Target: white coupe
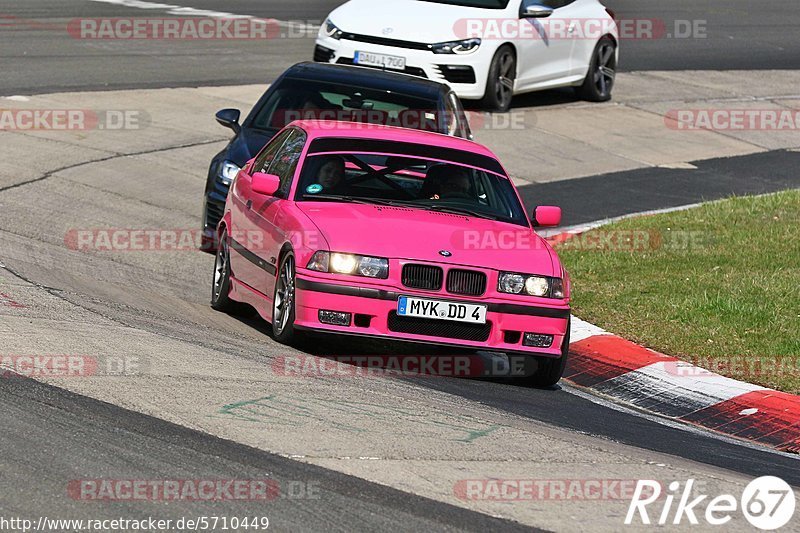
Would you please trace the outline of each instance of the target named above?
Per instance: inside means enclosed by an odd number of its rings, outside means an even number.
[[[514,94],[574,85],[580,97],[590,101],[605,101],[611,98],[618,56],[619,33],[613,13],[596,0],[350,0],[333,11],[320,29],[314,54],[314,61],[358,65],[401,72],[448,83],[461,98],[481,101],[484,108],[507,112]]]

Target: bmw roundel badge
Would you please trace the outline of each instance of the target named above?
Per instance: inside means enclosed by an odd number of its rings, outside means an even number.
[[[441,256],[446,257],[450,257],[453,255],[452,252],[451,252],[447,250],[440,250],[439,253]]]

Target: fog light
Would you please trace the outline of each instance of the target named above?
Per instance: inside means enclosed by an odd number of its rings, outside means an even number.
[[[531,333],[525,333],[523,341],[523,345],[528,347],[547,348],[551,347],[553,343],[554,337],[551,335],[547,335]]]
[[[340,326],[350,326],[351,320],[351,313],[324,310],[320,310],[318,316],[321,323]]]

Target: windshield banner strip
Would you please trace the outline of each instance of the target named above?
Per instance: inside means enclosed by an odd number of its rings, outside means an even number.
[[[448,161],[482,169],[505,177],[506,175],[500,163],[493,158],[460,150],[442,147],[392,141],[350,138],[320,138],[313,141],[308,150],[308,155],[333,152],[356,153],[378,153],[414,156]]]

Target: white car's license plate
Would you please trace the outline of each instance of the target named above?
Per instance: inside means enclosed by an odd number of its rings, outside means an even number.
[[[442,320],[465,322],[477,324],[486,324],[487,306],[483,305],[449,302],[412,297],[401,296],[398,300],[397,315]]]
[[[405,70],[406,66],[406,58],[397,56],[358,51],[355,55],[355,63],[359,65],[374,66],[397,70]]]

